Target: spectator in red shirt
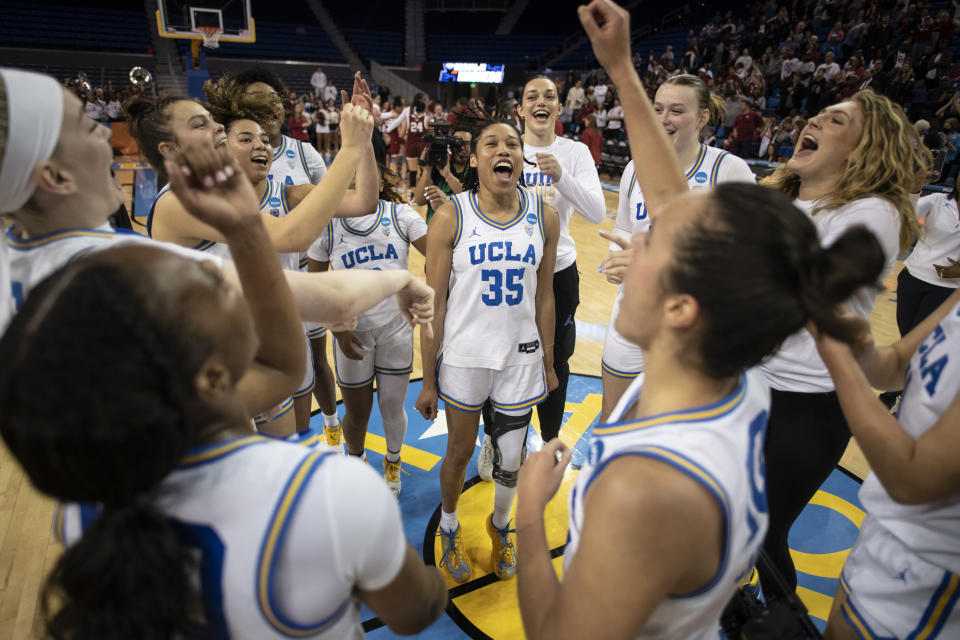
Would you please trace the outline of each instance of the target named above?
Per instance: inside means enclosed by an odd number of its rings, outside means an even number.
[[[302,102],[295,102],[293,108],[293,112],[289,119],[288,124],[290,132],[290,137],[305,142],[310,142],[309,132],[309,128],[312,122],[310,116],[304,112],[304,106]]]
[[[599,167],[601,160],[601,153],[603,141],[603,136],[596,123],[596,117],[592,114],[588,114],[585,119],[585,128],[581,137],[581,142],[588,147],[593,158],[595,165]]]
[[[752,158],[755,154],[755,144],[763,127],[763,122],[762,118],[748,101],[744,100],[740,102],[740,113],[736,118],[731,136],[733,143],[732,149],[734,154],[743,158]]]

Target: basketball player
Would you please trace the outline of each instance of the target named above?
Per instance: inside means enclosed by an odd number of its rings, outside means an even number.
[[[407,167],[408,185],[412,190],[417,183],[417,174],[420,156],[424,150],[423,135],[426,129],[427,116],[422,98],[413,102],[413,109],[406,126],[406,140],[405,151]]]
[[[781,194],[752,184],[725,184],[691,194],[675,152],[630,60],[629,13],[607,0],[596,0],[579,13],[599,59],[619,89],[627,115],[637,180],[655,223],[651,231],[633,236],[634,257],[627,270],[617,327],[622,335],[643,347],[646,371],[630,385],[606,423],[594,429],[588,461],[580,472],[569,497],[569,531],[562,582],[558,581],[546,543],[543,510],[559,486],[572,452],[556,439],[528,458],[521,473],[517,515],[520,606],[526,637],[717,638],[721,613],[762,544],[767,519],[761,455],[770,393],[755,365],[809,319],[833,335],[852,337],[857,329],[836,317],[834,306],[857,287],[876,278],[884,261],[877,239],[864,229],[849,232],[835,245],[821,250],[815,226]],[[832,291],[821,291],[810,266],[845,265]]]
[[[433,338],[421,338],[423,386],[415,407],[428,420],[436,419],[438,398],[444,399],[448,432],[447,450],[440,469],[442,509],[438,532],[444,553],[438,565],[446,568],[457,583],[469,580],[471,573],[456,512],[467,465],[475,449],[481,407],[489,398],[494,414],[490,426],[493,449],[494,509],[485,526],[493,544],[491,559],[495,574],[503,580],[514,577],[517,565],[512,533],[509,524],[517,477],[533,406],[542,401],[557,384],[551,361],[554,323],[551,279],[559,229],[556,210],[532,192],[517,186],[523,167],[523,148],[519,132],[511,124],[493,120],[481,128],[471,143],[470,165],[476,170],[477,184],[439,207],[428,229],[426,262],[427,282],[436,289],[436,309]]]
[[[373,382],[376,377],[377,398],[386,440],[386,453],[383,464],[384,478],[397,497],[401,489],[401,449],[408,424],[404,404],[412,367],[413,330],[388,302],[366,312],[357,319],[357,330],[335,333],[334,358],[345,410],[342,426],[349,454],[365,458],[364,444],[373,400]],[[351,269],[407,270],[410,244],[425,255],[427,224],[403,199],[382,175],[380,200],[376,212],[364,217],[349,219],[335,219],[308,252],[311,271]]]
[[[159,245],[180,255],[222,267],[223,278],[239,289],[238,273],[232,262],[206,251],[196,251],[168,243],[160,243],[140,235],[113,230],[106,222],[124,198],[114,181],[111,168],[113,156],[106,130],[84,117],[80,101],[47,75],[0,68],[0,76],[6,88],[6,102],[0,101],[0,119],[15,123],[8,131],[9,144],[0,146],[2,166],[8,167],[0,177],[0,213],[7,214],[16,222],[17,234],[7,233],[12,283],[19,304],[41,280],[82,254],[122,244]],[[403,314],[421,324],[432,320],[433,304],[429,289],[406,272],[378,273],[367,272],[326,274],[284,273],[305,319],[337,323],[344,322],[395,293]],[[205,146],[208,154],[227,151],[224,131],[202,110],[181,121],[173,117],[178,146]],[[138,111],[145,106],[165,108],[176,103],[197,105],[191,101],[173,99],[170,103],[129,103],[128,108],[136,123],[148,115]],[[234,172],[232,165],[224,170]]]
[[[273,110],[274,118],[266,118],[260,122],[271,136],[270,142],[273,147],[273,160],[267,178],[293,186],[319,183],[326,171],[322,155],[309,145],[280,134],[278,124],[284,116],[282,97],[286,90],[273,73],[263,68],[252,68],[233,80],[226,75],[215,83],[207,82],[203,88],[211,110],[217,120],[228,118],[237,105],[254,107],[251,112],[260,113],[266,108]],[[301,386],[293,396],[293,407],[297,433],[306,434],[309,429],[312,404],[311,391],[317,399],[323,417],[325,438],[328,446],[341,448],[341,433],[337,411],[333,375],[326,357],[326,328],[314,323],[303,323],[311,349],[311,353]],[[367,85],[358,71],[354,76],[352,104],[371,110],[372,99]],[[359,170],[358,190],[375,199],[376,182],[365,173],[371,168],[365,161]],[[306,252],[300,252],[300,269],[306,270]]]
[[[523,89],[519,112],[524,124],[524,184],[559,211],[560,229],[553,284],[556,312],[553,363],[559,385],[537,409],[544,443],[558,435],[563,417],[569,369],[567,362],[574,350],[576,338],[575,315],[579,300],[579,277],[576,264],[576,245],[569,231],[569,223],[574,210],[589,223],[598,224],[603,220],[606,210],[602,188],[589,148],[579,142],[557,136],[554,129],[561,107],[556,84],[550,78],[538,77],[527,82]]]
[[[48,581],[49,593],[58,593],[58,607],[46,617],[46,635],[114,639],[136,637],[291,637],[363,638],[358,603],[365,603],[388,625],[404,635],[422,630],[440,614],[447,599],[443,579],[404,542],[399,509],[379,477],[357,461],[255,436],[250,427],[250,399],[257,393],[261,406],[292,391],[300,378],[304,354],[297,310],[250,187],[237,166],[231,178],[224,157],[203,152],[183,159],[193,178],[188,186],[176,166],[171,177],[176,195],[228,243],[242,283],[242,296],[211,270],[159,248],[122,247],[81,257],[39,286],[0,342],[4,366],[0,378],[1,434],[38,488],[61,500],[84,503],[61,510],[59,530],[67,547]],[[71,375],[75,386],[61,398],[74,409],[36,402],[37,380],[57,381]]]
[[[695,76],[684,74],[669,79],[658,89],[654,102],[654,109],[674,146],[691,191],[726,182],[756,182],[749,166],[740,158],[716,148],[701,143],[703,129],[708,124],[722,119],[726,107],[723,99],[710,92],[702,80]],[[603,403],[601,422],[605,420],[625,389],[642,370],[642,353],[639,348],[625,340],[616,332],[615,321],[623,288],[618,293],[607,330],[602,361]],[[630,235],[648,230],[650,220],[634,175],[634,165],[632,159],[625,169],[620,182],[619,201],[615,232],[624,242],[611,242],[611,252],[628,249]],[[628,250],[625,255],[611,255],[606,264],[602,266],[609,281],[619,285],[629,254]]]
[[[960,437],[960,423],[956,418],[960,404],[960,293],[954,293],[922,322],[892,346],[875,347],[866,321],[862,322],[863,336],[856,360],[850,348],[825,336],[817,340],[818,350],[832,376],[846,420],[872,468],[859,493],[867,512],[854,548],[847,557],[824,637],[840,640],[867,637],[934,637],[951,638],[960,636],[960,618],[955,607],[960,591],[960,559],[956,537],[960,526],[960,467],[955,454]],[[877,399],[870,386],[882,389],[904,389],[896,418]]]

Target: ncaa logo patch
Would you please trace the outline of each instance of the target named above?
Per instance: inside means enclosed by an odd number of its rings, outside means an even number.
[[[285,154],[288,158],[292,158],[291,159],[295,157],[295,152],[292,150],[286,150]]]
[[[268,200],[268,204],[272,207],[280,207],[282,203],[280,199],[276,197],[272,197]]]
[[[384,218],[382,219],[381,224],[382,226],[386,227],[390,226],[391,222],[390,218]]]
[[[531,213],[526,216],[526,222],[530,225],[536,225],[537,223],[537,218],[536,214]]]
[[[701,171],[695,174],[694,178],[697,183],[702,184],[707,182],[708,178],[707,174]]]

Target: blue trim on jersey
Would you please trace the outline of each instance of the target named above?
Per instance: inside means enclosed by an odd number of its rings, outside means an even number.
[[[101,511],[100,507],[90,503],[79,503],[79,509],[81,532],[87,532],[89,529],[100,515]]]
[[[960,594],[960,576],[944,570],[944,577],[932,598],[915,630],[908,636],[907,640],[931,639],[937,637],[942,630],[954,607]]]
[[[319,434],[308,428],[297,432],[290,436],[279,436],[266,433],[262,434],[266,438],[273,440],[290,443],[310,448],[315,448],[318,443],[322,440],[324,434]]]
[[[715,574],[706,585],[694,591],[683,594],[668,594],[673,598],[690,598],[704,594],[717,585],[727,566],[729,550],[729,502],[725,490],[712,474],[693,460],[674,450],[654,445],[643,445],[615,453],[601,462],[593,471],[589,480],[583,490],[584,500],[591,485],[610,462],[627,455],[648,457],[669,465],[688,476],[700,484],[717,500],[722,512],[722,520],[723,534],[720,563]]]
[[[304,268],[308,266],[308,258],[305,253],[304,255],[300,260],[298,264],[300,270],[304,270]]]
[[[258,209],[262,209],[267,203],[269,199],[272,192],[273,181],[267,177],[265,187],[265,191],[258,204]]]
[[[217,461],[249,446],[264,444],[268,441],[259,435],[249,435],[190,449],[180,461],[177,468],[181,469],[190,468]]]
[[[343,227],[351,233],[357,236],[368,236],[375,230],[378,228],[383,217],[384,211],[384,205],[383,201],[378,201],[377,210],[377,217],[368,230],[363,230],[355,229],[350,226],[347,218],[341,218],[340,221]]]
[[[152,238],[152,223],[157,204],[160,198],[165,194],[170,191],[170,187],[168,183],[160,189],[156,195],[148,213],[146,223],[147,236]]]
[[[728,154],[729,152],[721,151],[716,160],[710,174],[709,179],[709,185],[716,185],[720,166]]]
[[[631,177],[629,188],[628,187],[627,195],[628,199],[631,193],[634,188],[635,188],[637,183],[635,169]]]
[[[700,422],[718,419],[735,410],[746,396],[746,376],[742,374],[737,388],[729,395],[713,404],[684,410],[659,414],[640,419],[608,423],[594,428],[593,436],[602,436],[613,435],[654,426],[672,423]]]
[[[691,168],[686,173],[684,179],[688,180],[695,175],[695,174],[699,169],[706,155],[707,146],[701,143],[697,158]]]
[[[78,237],[112,238],[121,235],[142,235],[135,232],[129,231],[85,229],[84,228],[60,230],[25,239],[17,238],[9,228],[6,233],[7,245],[13,250],[23,251],[46,245],[60,240]]]
[[[406,244],[410,245],[410,240],[406,233],[403,230],[397,215],[397,203],[390,203],[390,214],[394,227],[399,235]]]
[[[601,367],[603,371],[615,377],[623,379],[635,379],[643,371],[632,372],[622,371],[612,367],[603,360],[601,360]]]
[[[216,246],[217,242],[213,241],[205,240],[201,240],[198,244],[193,247],[194,250],[202,251],[206,251],[212,247]]]
[[[318,327],[318,328],[311,330],[307,332],[307,337],[311,339],[315,339],[323,337],[327,334],[327,327]]]
[[[281,144],[279,148],[273,153],[272,161],[276,161],[283,153],[286,147],[287,141],[287,137],[282,135],[281,138]]]
[[[453,248],[456,248],[461,237],[463,226],[463,211],[458,197],[454,197],[450,199],[454,205],[456,217],[456,226],[453,244]]]
[[[269,419],[266,419],[261,416],[256,416],[254,419],[255,426],[259,427],[274,421],[290,412],[293,408],[293,397],[288,397],[281,405],[281,410],[275,415]]]
[[[294,637],[305,637],[317,634],[336,622],[347,612],[353,601],[352,596],[347,598],[329,615],[315,622],[300,624],[289,619],[283,614],[275,595],[274,584],[278,562],[289,525],[304,491],[314,473],[332,453],[328,452],[316,452],[308,455],[300,462],[291,474],[270,518],[270,525],[265,533],[259,556],[255,587],[260,611],[270,626],[281,633]]]
[[[544,243],[546,242],[545,231],[545,226],[543,218],[544,214],[544,201],[542,195],[537,195],[537,209],[538,227],[541,234],[541,238]]]
[[[310,173],[303,149],[303,143],[302,139],[297,141],[298,150],[304,172],[307,175],[308,179],[312,181],[312,177]]]
[[[314,375],[309,385],[305,387],[298,390],[292,394],[292,399],[297,400],[310,395],[314,389],[316,385],[316,379]]]
[[[527,208],[527,197],[524,189],[518,187],[518,192],[520,199],[520,206],[516,217],[505,223],[496,222],[485,215],[480,208],[477,198],[476,192],[472,191],[468,192],[468,199],[471,206],[478,217],[489,225],[501,230],[505,230],[512,226],[524,218]]]
[[[284,213],[288,213],[290,210],[288,202],[287,193],[287,185],[282,183],[280,185],[280,195],[282,206]]]

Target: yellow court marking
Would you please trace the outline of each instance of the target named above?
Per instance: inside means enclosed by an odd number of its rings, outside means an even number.
[[[798,570],[814,576],[834,579],[838,578],[851,548],[828,553],[807,553],[791,549],[790,553]],[[864,511],[846,500],[819,489],[809,504],[825,507],[843,516],[849,520],[859,529],[865,516]]]
[[[797,594],[807,608],[810,615],[825,621],[828,619],[833,600],[833,596],[828,596],[803,587],[797,587]]]
[[[431,471],[442,458],[440,456],[403,444],[401,450],[401,459],[403,463],[411,465],[426,471]],[[367,432],[365,442],[365,448],[385,456],[387,450],[385,437]]]

